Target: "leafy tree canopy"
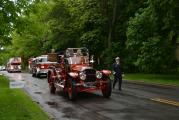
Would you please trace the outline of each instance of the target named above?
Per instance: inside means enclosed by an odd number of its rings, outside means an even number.
[[[10,43],[11,38],[11,36],[12,38],[11,33],[14,29],[17,24],[17,23],[19,16],[20,16],[26,11],[26,7],[29,5],[29,1],[27,0],[1,0],[0,3],[0,45],[2,46]]]

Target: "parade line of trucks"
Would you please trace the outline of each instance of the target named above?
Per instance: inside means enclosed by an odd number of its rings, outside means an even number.
[[[110,78],[111,72],[110,70],[98,70],[93,67],[94,60],[93,59],[93,55],[90,56],[87,48],[67,48],[67,49],[59,54],[55,53],[56,52],[49,53],[46,55],[42,55],[34,58],[30,58],[28,61],[28,65],[29,71],[32,75],[32,77],[37,77],[41,78],[43,76],[47,77],[47,81],[49,86],[49,90],[51,94],[55,94],[57,89],[62,91],[62,92],[68,96],[69,100],[75,100],[79,92],[88,92],[101,91],[103,97],[108,98],[111,96],[112,87],[111,86],[111,82]],[[19,57],[13,57],[15,58],[10,58],[8,64],[7,62],[6,70],[11,73],[12,72],[21,72],[21,58]]]

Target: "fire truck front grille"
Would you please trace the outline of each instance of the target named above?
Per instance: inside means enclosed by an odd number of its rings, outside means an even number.
[[[86,79],[85,82],[95,82],[96,80],[96,70],[92,69],[86,69],[85,71],[86,75]]]

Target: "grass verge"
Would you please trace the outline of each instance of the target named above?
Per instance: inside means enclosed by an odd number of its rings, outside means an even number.
[[[31,99],[23,90],[19,89],[9,89],[9,80],[2,76],[0,76],[0,119],[3,120],[50,120],[50,119],[47,115],[47,114],[43,112],[41,108],[39,107],[37,103],[33,102]]]
[[[169,85],[179,86],[179,75],[165,75],[149,74],[125,74],[124,78],[122,79],[127,80],[140,81],[148,83],[160,84]]]

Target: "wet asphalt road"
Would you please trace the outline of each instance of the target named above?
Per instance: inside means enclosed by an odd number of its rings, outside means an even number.
[[[7,73],[6,71],[0,72],[6,76],[12,81],[25,81],[25,86],[23,89],[32,97],[33,101],[37,102],[45,112],[47,112],[52,119],[57,120],[179,120],[179,106],[161,103],[151,100],[158,98],[170,101],[174,101],[178,105],[179,97],[179,88],[165,87],[161,87],[146,85],[142,85],[124,82],[123,86],[123,90],[119,92],[117,89],[114,90],[110,99],[103,98],[101,92],[91,93],[84,93],[78,94],[78,99],[74,102],[70,101],[59,92],[54,95],[50,94],[46,78],[39,79],[31,77],[31,74],[27,73]]]

